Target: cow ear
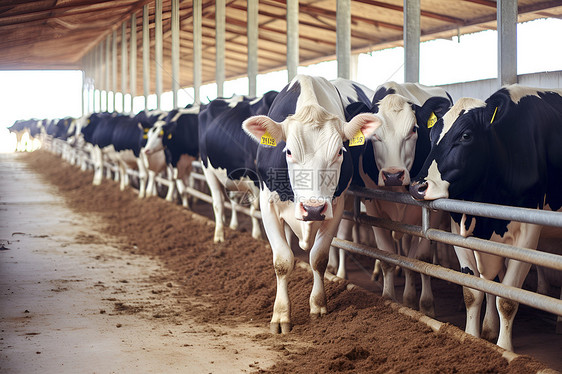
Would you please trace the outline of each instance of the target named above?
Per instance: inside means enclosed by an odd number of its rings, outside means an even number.
[[[270,118],[264,115],[259,115],[257,116],[253,116],[245,120],[242,124],[243,130],[253,139],[260,144],[269,145],[276,145],[277,142],[285,140],[282,125],[274,121]]]
[[[501,122],[508,112],[511,101],[508,91],[502,89],[495,93],[486,100],[486,107],[484,111],[484,122],[487,124],[495,124]]]
[[[427,128],[431,128],[436,123],[438,119],[442,118],[446,112],[450,109],[452,103],[448,98],[440,97],[430,97],[421,107],[414,104],[412,105],[415,112],[417,123],[419,127],[423,126]]]
[[[361,134],[366,138],[364,139],[371,137],[378,128],[382,125],[382,121],[380,117],[372,113],[363,113],[357,115],[350,120],[344,127],[344,133],[346,140],[351,140],[357,138],[361,136]]]

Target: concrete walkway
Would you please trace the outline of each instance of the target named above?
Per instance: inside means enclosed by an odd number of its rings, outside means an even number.
[[[250,338],[259,332],[247,326],[238,329],[198,324],[180,316],[174,321],[164,318],[150,318],[154,310],[146,306],[152,302],[154,308],[177,308],[178,300],[165,295],[173,295],[175,286],[169,283],[155,284],[149,276],[165,272],[155,260],[127,254],[111,245],[112,239],[101,237],[95,221],[73,213],[50,186],[46,186],[18,160],[22,156],[1,154],[0,160],[0,373],[228,373],[252,371],[272,365],[277,355]],[[119,306],[138,305],[142,302],[144,313],[119,313]]]

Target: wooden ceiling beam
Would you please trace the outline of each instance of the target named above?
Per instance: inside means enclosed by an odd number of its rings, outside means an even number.
[[[419,14],[423,17],[434,19],[454,24],[460,25],[464,24],[464,20],[453,17],[448,16],[437,13],[421,10]],[[354,1],[368,5],[396,11],[403,13],[403,6],[390,4],[379,1],[371,0],[354,0]]]

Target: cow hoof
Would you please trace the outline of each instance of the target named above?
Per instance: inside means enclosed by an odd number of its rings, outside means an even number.
[[[417,301],[415,295],[413,296],[415,297],[405,297],[403,300],[403,304],[409,308],[415,310],[417,310]]]
[[[425,303],[420,302],[420,311],[426,315],[427,316],[433,318],[435,318],[435,309],[433,304],[427,305],[423,304]]]
[[[271,322],[270,325],[270,332],[275,335],[279,334],[279,333],[283,334],[287,334],[288,333],[292,330],[292,326],[290,322],[280,322],[282,323],[275,322]]]
[[[490,342],[495,343],[498,338],[498,334],[497,331],[492,331],[492,329],[484,327],[483,327],[481,335],[481,338]]]

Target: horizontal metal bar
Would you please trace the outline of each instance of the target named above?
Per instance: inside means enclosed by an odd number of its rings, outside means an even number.
[[[556,212],[545,210],[516,207],[449,199],[439,199],[432,201],[418,201],[412,198],[409,194],[390,191],[370,189],[363,187],[351,186],[346,193],[364,198],[384,200],[405,204],[419,206],[425,206],[429,208],[478,216],[523,222],[549,226],[562,227],[562,212]]]
[[[363,245],[335,238],[333,239],[332,245],[347,251],[371,257],[404,268],[448,281],[467,287],[472,288],[506,298],[552,313],[562,316],[562,300],[557,299],[525,290],[480,278],[418,260],[383,251]]]
[[[363,224],[379,227],[390,230],[397,231],[424,238],[441,242],[448,244],[472,249],[489,254],[510,258],[521,261],[558,270],[562,270],[562,256],[550,253],[503,244],[473,237],[466,237],[436,229],[428,229],[425,234],[420,226],[405,224],[364,214],[360,214],[357,218],[354,218],[352,213],[345,211],[344,218]]]

